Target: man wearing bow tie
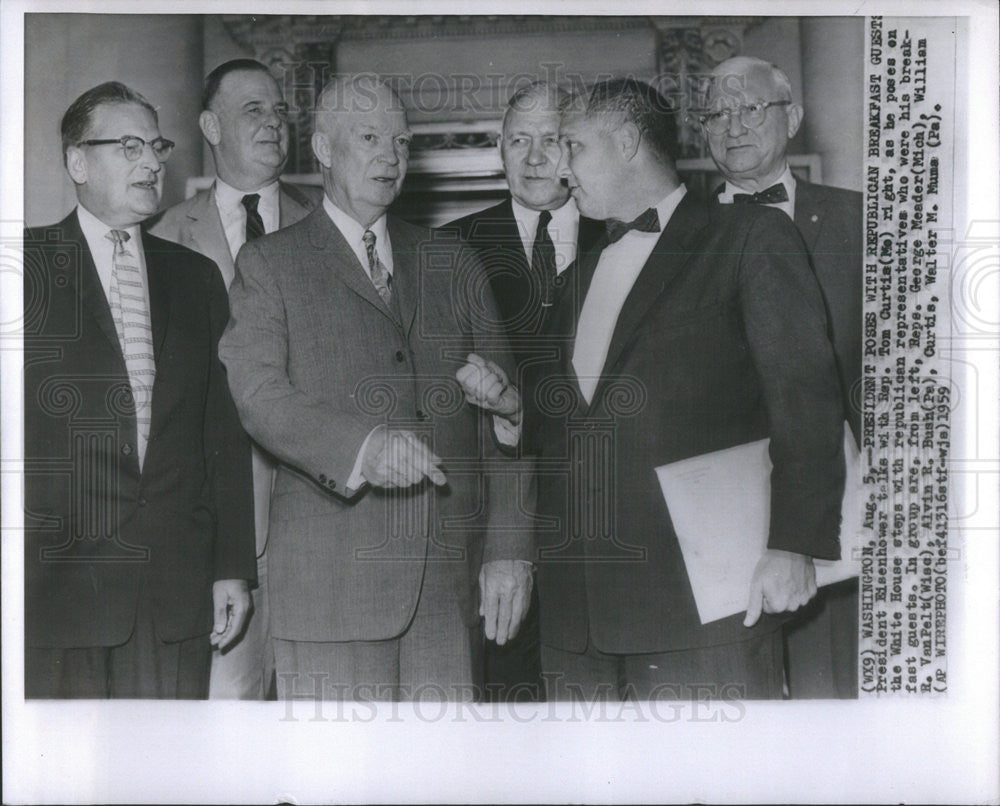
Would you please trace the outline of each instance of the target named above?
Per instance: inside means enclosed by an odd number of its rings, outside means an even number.
[[[779,209],[795,223],[805,243],[824,298],[841,389],[843,415],[860,445],[860,407],[858,403],[861,376],[862,224],[862,196],[858,192],[814,184],[793,177],[785,154],[803,119],[803,108],[792,100],[790,81],[781,70],[758,58],[738,57],[725,61],[714,70],[706,114],[701,118],[701,128],[715,163],[726,180],[716,196],[720,204],[761,204]],[[805,619],[788,626],[787,641],[790,692],[794,698],[857,697],[858,582],[855,578],[825,588],[807,610]]]
[[[214,260],[228,290],[235,274],[235,257],[245,242],[299,221],[319,203],[319,190],[278,181],[288,155],[288,109],[279,87],[264,64],[244,57],[223,63],[210,72],[204,82],[199,125],[213,155],[217,176],[212,186],[163,212],[149,231],[195,250]],[[214,699],[264,699],[271,688],[274,665],[269,639],[269,607],[266,553],[270,496],[275,467],[274,459],[256,444],[253,448],[253,489],[259,585],[252,591],[253,608],[245,631],[228,651],[213,653],[209,698]]]
[[[838,524],[844,473],[839,393],[821,296],[792,223],[778,213],[752,205],[708,207],[681,186],[674,164],[675,125],[668,101],[645,83],[624,79],[599,83],[563,115],[560,132],[563,151],[560,169],[582,214],[608,222],[606,235],[580,260],[579,270],[556,304],[546,327],[559,355],[535,365],[524,396],[524,445],[537,456],[540,515],[536,534],[543,666],[550,698],[773,698],[782,696],[781,614],[804,605],[816,592],[813,558],[839,557]],[[770,536],[747,592],[747,613],[702,625],[699,619],[684,562],[654,469],[664,464],[757,440],[769,436],[773,464]],[[497,396],[498,413],[510,402]]]

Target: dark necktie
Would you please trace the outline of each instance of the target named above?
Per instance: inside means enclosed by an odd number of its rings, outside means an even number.
[[[542,307],[548,307],[552,305],[556,273],[556,262],[554,245],[548,233],[547,226],[552,217],[551,212],[547,210],[541,210],[539,217],[532,249],[531,266],[533,275],[540,278],[542,282]]]
[[[733,194],[733,202],[738,203],[769,204],[777,204],[788,201],[788,196],[784,184],[778,183],[758,192],[752,194],[742,193],[737,193]]]
[[[656,208],[648,208],[631,222],[624,222],[617,219],[610,219],[605,222],[607,237],[609,245],[615,243],[631,230],[635,230],[643,232],[659,232],[661,229]]]
[[[257,209],[260,198],[259,194],[248,194],[243,196],[241,202],[246,210],[246,217],[245,240],[250,241],[264,235],[265,231],[262,219]]]

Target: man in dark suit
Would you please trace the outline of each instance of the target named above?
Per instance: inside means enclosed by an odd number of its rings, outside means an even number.
[[[225,291],[214,265],[203,256],[140,231],[140,224],[157,210],[162,182],[162,167],[174,144],[160,136],[155,108],[124,84],[108,82],[83,93],[66,111],[61,126],[65,164],[76,190],[79,206],[59,224],[27,231],[25,238],[25,342],[26,696],[50,698],[84,697],[203,698],[207,692],[211,644],[226,647],[241,631],[249,605],[248,585],[255,581],[253,549],[249,441],[240,426],[215,349],[229,314]]]
[[[278,181],[288,153],[288,109],[277,83],[263,64],[251,59],[235,59],[219,65],[205,77],[199,126],[211,149],[218,175],[211,187],[163,212],[149,228],[153,234],[192,248],[215,261],[228,290],[235,272],[235,256],[246,241],[299,221],[319,202],[319,189],[302,187]],[[275,467],[273,458],[254,444],[253,449],[253,487],[258,584],[251,592],[253,606],[245,631],[225,653],[213,653],[209,695],[211,699],[264,699],[270,690],[274,669],[268,630],[269,612],[266,578],[266,553],[269,502]]]
[[[823,293],[840,381],[844,420],[848,422],[856,443],[860,446],[860,408],[862,308],[862,196],[858,192],[814,184],[793,177],[786,160],[787,145],[802,124],[803,108],[792,100],[790,81],[780,69],[758,58],[736,57],[720,64],[714,71],[708,111],[701,126],[715,163],[727,180],[716,195],[721,203],[755,203],[775,207],[793,219],[809,251],[811,264]],[[858,609],[858,580],[854,578],[824,588],[797,621],[786,627],[789,685],[792,698],[852,698],[857,696]]]
[[[816,592],[813,559],[839,556],[838,523],[844,473],[839,393],[822,300],[794,226],[777,213],[752,206],[709,209],[680,185],[671,153],[676,137],[669,103],[645,83],[626,79],[598,83],[562,119],[563,161],[559,167],[582,214],[607,221],[607,234],[582,260],[573,282],[558,300],[546,330],[562,344],[557,357],[530,372],[524,400],[524,443],[538,455],[539,504],[538,563],[543,668],[552,697],[763,698],[782,697],[781,613],[803,606]],[[769,437],[772,464],[769,542],[753,572],[746,614],[701,625],[684,562],[655,470],[660,465]],[[498,398],[495,411],[510,412],[509,400]]]
[[[580,216],[565,184],[556,175],[560,152],[558,141],[560,106],[569,99],[566,91],[539,81],[519,89],[508,101],[498,144],[510,194],[504,202],[454,221],[446,227],[457,229],[461,237],[476,248],[487,273],[517,369],[517,385],[530,362],[545,354],[545,342],[540,333],[562,279],[578,253],[592,246],[604,228],[599,222]],[[537,591],[533,591],[530,607],[519,632],[503,645],[488,639],[485,648],[485,693],[492,701],[533,701],[543,694],[538,634]]]
[[[351,76],[330,81],[318,100],[312,146],[321,167],[325,193],[323,205],[297,224],[243,246],[231,292],[232,318],[220,347],[238,409],[250,435],[280,460],[270,510],[269,581],[279,698],[309,696],[337,699],[470,698],[481,640],[478,612],[486,613],[487,631],[511,630],[513,599],[524,600],[530,592],[531,531],[517,521],[516,474],[502,472],[504,459],[480,411],[465,404],[455,373],[468,353],[483,351],[510,371],[510,358],[475,256],[455,238],[416,227],[385,213],[401,189],[406,172],[410,137],[405,112],[393,91],[372,76]]]

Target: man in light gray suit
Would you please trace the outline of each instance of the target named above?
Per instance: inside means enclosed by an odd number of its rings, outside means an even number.
[[[200,252],[216,262],[228,290],[235,272],[234,258],[244,242],[300,220],[319,203],[319,189],[299,187],[278,181],[288,153],[288,110],[279,86],[263,64],[250,59],[236,59],[216,67],[205,79],[199,125],[212,152],[218,176],[211,187],[161,213],[151,228],[152,233]],[[213,654],[209,694],[211,699],[263,699],[268,695],[275,667],[269,641],[265,551],[267,542],[268,510],[274,470],[273,458],[254,445],[253,464],[255,527],[259,585],[253,592],[253,611],[242,638],[224,653]]]
[[[531,521],[518,511],[516,466],[498,449],[488,416],[468,404],[454,375],[472,352],[511,368],[512,364],[489,287],[472,249],[454,237],[412,225],[385,213],[400,191],[408,165],[410,132],[399,98],[372,75],[337,78],[325,87],[318,102],[312,148],[320,164],[325,194],[322,206],[295,225],[247,244],[240,252],[231,293],[231,321],[219,347],[240,416],[250,435],[279,459],[270,512],[269,569],[272,632],[279,698],[362,699],[466,699],[474,695],[483,614],[487,633],[515,631],[522,608],[513,606],[530,590]]]

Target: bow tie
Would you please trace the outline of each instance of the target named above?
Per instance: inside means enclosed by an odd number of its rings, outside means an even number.
[[[636,230],[644,232],[657,232],[661,230],[657,212],[655,208],[648,208],[631,222],[626,222],[616,219],[608,219],[605,223],[609,245],[618,242],[629,230]]]
[[[756,193],[751,194],[743,193],[737,193],[733,194],[733,203],[739,203],[768,204],[776,204],[788,201],[788,195],[784,184],[778,183]]]

